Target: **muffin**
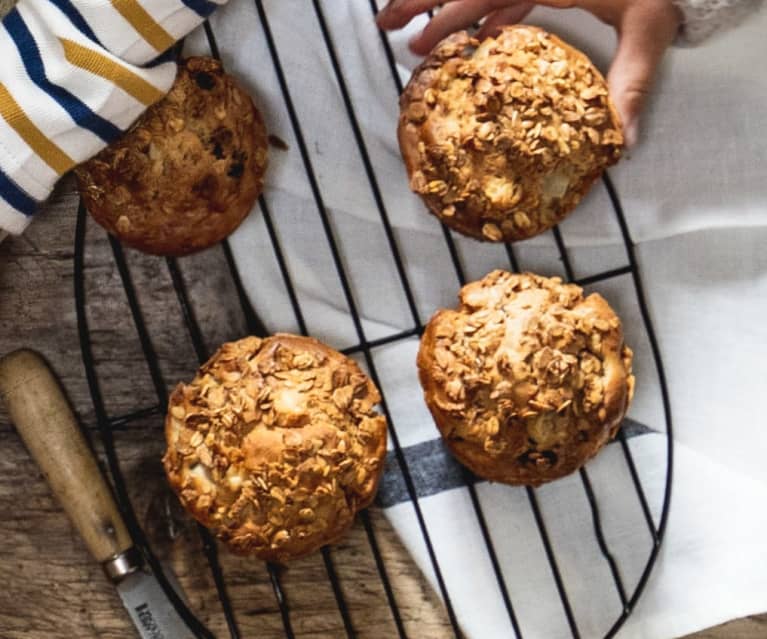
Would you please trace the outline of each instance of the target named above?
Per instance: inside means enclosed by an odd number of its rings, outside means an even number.
[[[532,237],[556,225],[576,206],[605,168],[619,160],[623,143],[622,127],[602,75],[584,54],[539,28],[521,25],[505,27],[498,36],[480,42],[462,31],[442,41],[415,71],[400,100],[398,139],[413,191],[420,195],[432,213],[454,230],[484,241],[515,241]]]
[[[202,250],[222,240],[234,231],[250,211],[262,189],[267,160],[267,137],[263,122],[251,98],[222,67],[220,62],[211,58],[193,57],[180,63],[176,80],[167,96],[150,107],[123,136],[76,170],[80,193],[87,209],[97,222],[127,245],[151,254],[178,256]]]
[[[421,340],[417,362],[425,399],[445,442],[456,458],[480,477],[511,484],[536,485],[570,474],[597,453],[617,432],[633,395],[632,352],[624,343],[621,322],[605,300],[598,293],[584,297],[581,287],[529,273],[514,274],[499,270],[461,288],[459,309],[438,311],[430,321]]]
[[[249,337],[224,345],[200,369],[190,384],[179,384],[171,395],[165,429],[168,448],[163,461],[169,482],[186,509],[236,553],[256,556],[262,560],[283,562],[300,557],[338,540],[352,524],[356,512],[372,503],[382,471],[386,447],[386,421],[374,410],[381,398],[374,384],[363,374],[355,362],[314,339],[278,333],[266,339]]]

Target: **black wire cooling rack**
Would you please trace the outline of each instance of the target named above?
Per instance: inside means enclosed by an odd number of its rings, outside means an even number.
[[[214,637],[173,588],[135,514],[120,467],[113,430],[148,417],[157,417],[159,433],[167,400],[167,388],[147,325],[143,318],[126,257],[120,243],[110,237],[111,250],[125,293],[140,344],[157,395],[157,404],[116,417],[108,414],[100,387],[88,318],[85,280],[86,214],[82,204],[78,213],[74,262],[76,311],[83,362],[118,501],[132,535],[174,606],[197,638]],[[308,182],[356,333],[357,344],[344,350],[345,354],[361,356],[374,382],[381,387],[372,354],[374,348],[419,336],[424,328],[380,188],[337,55],[320,0],[311,0],[348,118],[412,320],[412,328],[368,341],[349,279],[286,78],[263,1],[254,1]],[[666,526],[670,500],[673,448],[670,406],[660,353],[647,308],[633,244],[618,194],[608,175],[603,179],[625,246],[625,265],[576,279],[568,250],[561,232],[556,227],[552,233],[566,278],[584,286],[630,274],[657,372],[666,425],[666,476],[662,508],[656,525],[624,431],[616,436],[651,539],[644,568],[634,589],[625,587],[618,560],[610,551],[602,527],[602,517],[587,469],[580,469],[580,478],[591,512],[594,534],[622,607],[606,637],[613,637],[633,610],[653,569]],[[450,636],[463,637],[453,605],[419,500],[419,495],[384,397],[383,410],[389,421],[394,455],[406,487],[452,629]],[[475,486],[475,480],[467,471],[463,477],[499,590],[516,638],[530,636],[518,621]],[[582,638],[535,489],[525,489],[571,636]],[[360,516],[399,639],[418,637],[407,632],[370,515],[364,511]],[[164,260],[197,357],[201,363],[209,356],[177,259]],[[213,538],[205,528],[197,526],[231,639],[241,637]],[[308,331],[288,264],[273,223],[267,196],[260,196],[259,206],[300,332]],[[221,246],[248,330],[257,336],[267,332],[245,293],[229,243],[225,241]],[[321,555],[343,624],[346,638],[357,637],[332,556],[325,548]],[[290,606],[283,590],[278,567],[267,565],[272,587],[281,615],[285,637],[294,638]],[[442,226],[445,244],[460,284],[466,283],[464,269],[451,231]],[[403,89],[387,34],[379,34],[397,93]],[[521,267],[513,246],[506,244],[507,268],[518,272]],[[205,31],[212,55],[219,56],[213,28],[206,22]],[[370,0],[371,17],[377,13],[376,0]]]

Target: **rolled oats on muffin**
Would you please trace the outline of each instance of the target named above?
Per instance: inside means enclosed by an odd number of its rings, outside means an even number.
[[[251,210],[262,190],[267,161],[267,137],[262,119],[251,98],[223,68],[219,61],[205,57],[191,57],[180,63],[177,77],[168,95],[150,107],[123,136],[76,170],[81,195],[87,209],[96,221],[127,245],[151,254],[180,256],[202,250],[222,240],[235,230]]]
[[[527,239],[556,225],[574,208],[605,169],[619,160],[623,143],[622,126],[602,75],[585,55],[553,35],[533,26],[517,25],[503,28],[497,37],[478,41],[462,31],[443,40],[415,71],[400,100],[399,142],[412,190],[420,195],[432,213],[454,230],[484,241],[513,241]]]
[[[615,436],[633,396],[632,351],[624,343],[621,321],[601,295],[585,295],[579,286],[528,273],[516,274],[498,270],[460,289],[460,306],[455,310],[439,310],[429,322],[421,341],[417,362],[425,400],[446,443],[457,459],[482,478],[511,484],[536,485],[573,473]]]
[[[314,339],[285,333],[263,339],[251,337],[223,345],[200,369],[190,384],[179,384],[171,395],[165,429],[168,448],[163,460],[169,482],[187,510],[235,552],[281,562],[300,557],[338,540],[351,525],[356,512],[372,503],[383,469],[386,446],[386,419],[374,409],[381,399],[379,391],[354,361]]]

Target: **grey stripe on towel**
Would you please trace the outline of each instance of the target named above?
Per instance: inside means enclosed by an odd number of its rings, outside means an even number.
[[[467,482],[482,481],[454,459],[439,437],[402,449],[412,479],[417,497],[421,498],[454,488],[462,486]],[[386,508],[411,499],[395,452],[390,450],[387,455],[385,473],[382,479],[376,501],[377,505]],[[630,419],[625,419],[622,428],[626,437],[630,438],[649,433],[656,432],[645,425]]]

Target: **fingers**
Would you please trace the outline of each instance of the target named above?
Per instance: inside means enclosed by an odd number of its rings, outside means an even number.
[[[452,31],[463,28],[496,10],[508,11],[511,18],[518,14],[517,6],[525,5],[534,3],[558,8],[567,8],[575,6],[579,0],[535,0],[529,3],[522,0],[391,0],[378,14],[376,19],[379,27],[386,30],[402,28],[416,16],[443,5],[434,20],[442,14],[446,14],[442,21],[438,21],[433,28],[433,33],[441,33],[443,37],[449,33],[442,27],[450,21],[457,26]],[[426,41],[431,42],[432,46],[442,39],[429,37]],[[419,41],[418,48],[421,53],[425,47]],[[522,18],[510,19],[507,24],[513,23]]]
[[[497,0],[459,0],[445,5],[429,22],[423,31],[411,40],[409,44],[411,50],[416,54],[425,55],[441,40],[452,33],[468,27],[482,18],[493,10],[499,4],[509,4],[508,0],[501,2]]]
[[[619,32],[619,45],[608,75],[611,96],[622,119],[627,146],[632,146],[637,140],[639,118],[664,53],[676,36],[679,24],[679,16],[676,9],[665,1],[659,2],[653,1],[639,4],[626,10],[619,25],[615,25]]]
[[[492,35],[501,25],[519,22],[537,4],[558,8],[578,6],[591,12],[617,28],[619,35],[619,45],[608,76],[611,94],[622,120],[627,144],[631,146],[636,142],[639,116],[663,55],[677,34],[681,18],[678,10],[669,0],[638,0],[634,2],[604,2],[600,0],[443,0],[393,0],[379,13],[378,23],[381,28],[392,29],[404,26],[415,16],[443,4],[443,8],[430,21],[424,31],[411,40],[410,47],[415,53],[426,54],[441,40],[452,32],[462,29],[486,16],[486,20],[478,33],[480,37]]]
[[[391,0],[378,14],[376,19],[379,27],[386,30],[401,28],[410,22],[415,16],[430,10],[444,3],[446,0]],[[453,0],[447,0],[448,3]]]
[[[477,34],[478,39],[483,39],[487,37],[496,35],[498,31],[502,26],[516,24],[524,19],[533,7],[533,3],[522,3],[517,5],[497,10],[488,15]]]

